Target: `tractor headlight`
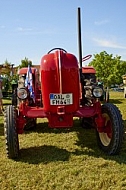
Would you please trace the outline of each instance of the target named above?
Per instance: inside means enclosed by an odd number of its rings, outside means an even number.
[[[20,88],[17,90],[17,94],[18,98],[23,100],[27,98],[28,94],[26,89],[24,88]]]
[[[95,87],[93,90],[93,96],[97,98],[100,98],[103,94],[103,89],[99,87]]]

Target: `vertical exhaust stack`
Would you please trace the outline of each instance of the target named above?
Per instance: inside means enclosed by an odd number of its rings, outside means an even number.
[[[84,89],[83,84],[84,76],[82,74],[82,47],[81,32],[81,11],[79,6],[78,8],[78,42],[79,56],[80,71],[80,81],[82,90],[81,94],[82,93],[81,105],[84,105],[84,98],[85,100]]]
[[[82,50],[81,37],[81,11],[79,6],[78,8],[78,45],[79,53],[79,57],[80,71],[80,81],[82,77]]]

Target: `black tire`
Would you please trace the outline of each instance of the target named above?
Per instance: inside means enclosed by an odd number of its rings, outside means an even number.
[[[17,98],[16,94],[13,94],[12,97],[12,105],[17,106]]]
[[[19,155],[19,143],[17,131],[16,126],[16,118],[17,116],[15,107],[11,105],[10,105],[5,108],[4,117],[4,132],[5,136],[6,144],[7,157],[11,159],[14,159],[18,157]]]
[[[106,120],[104,128],[104,132],[101,132],[101,133],[97,131],[96,133],[97,135],[97,141],[99,146],[105,153],[109,155],[113,155],[118,154],[121,148],[123,142],[124,136],[124,128],[123,124],[122,117],[118,108],[114,105],[110,103],[104,103],[106,104],[102,105],[102,115]]]

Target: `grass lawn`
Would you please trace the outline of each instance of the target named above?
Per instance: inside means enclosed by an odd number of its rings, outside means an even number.
[[[96,138],[94,129],[88,130],[81,128],[78,118],[74,122],[74,127],[70,129],[48,129],[47,119],[37,119],[37,127],[35,131],[28,131],[21,135],[19,135],[20,149],[20,158],[16,161],[6,158],[5,145],[4,135],[3,128],[3,118],[4,117],[0,116],[0,182],[0,186],[1,190],[126,190],[126,140],[125,140],[121,151],[119,155],[113,156],[107,156],[102,152],[99,149],[97,145]],[[126,99],[123,98],[123,92],[110,92],[110,101],[118,106],[122,114],[126,132]],[[9,100],[4,100],[4,105],[9,104]]]

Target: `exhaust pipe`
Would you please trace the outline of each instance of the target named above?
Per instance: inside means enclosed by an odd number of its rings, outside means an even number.
[[[78,43],[79,57],[80,71],[80,80],[82,76],[82,50],[81,37],[81,11],[79,6],[78,9]]]
[[[85,96],[84,93],[85,95],[84,85],[83,87],[84,77],[82,73],[82,47],[81,32],[81,14],[80,7],[78,7],[78,42],[79,56],[80,71],[80,80],[82,91],[82,95],[81,104],[83,107],[84,103]]]

